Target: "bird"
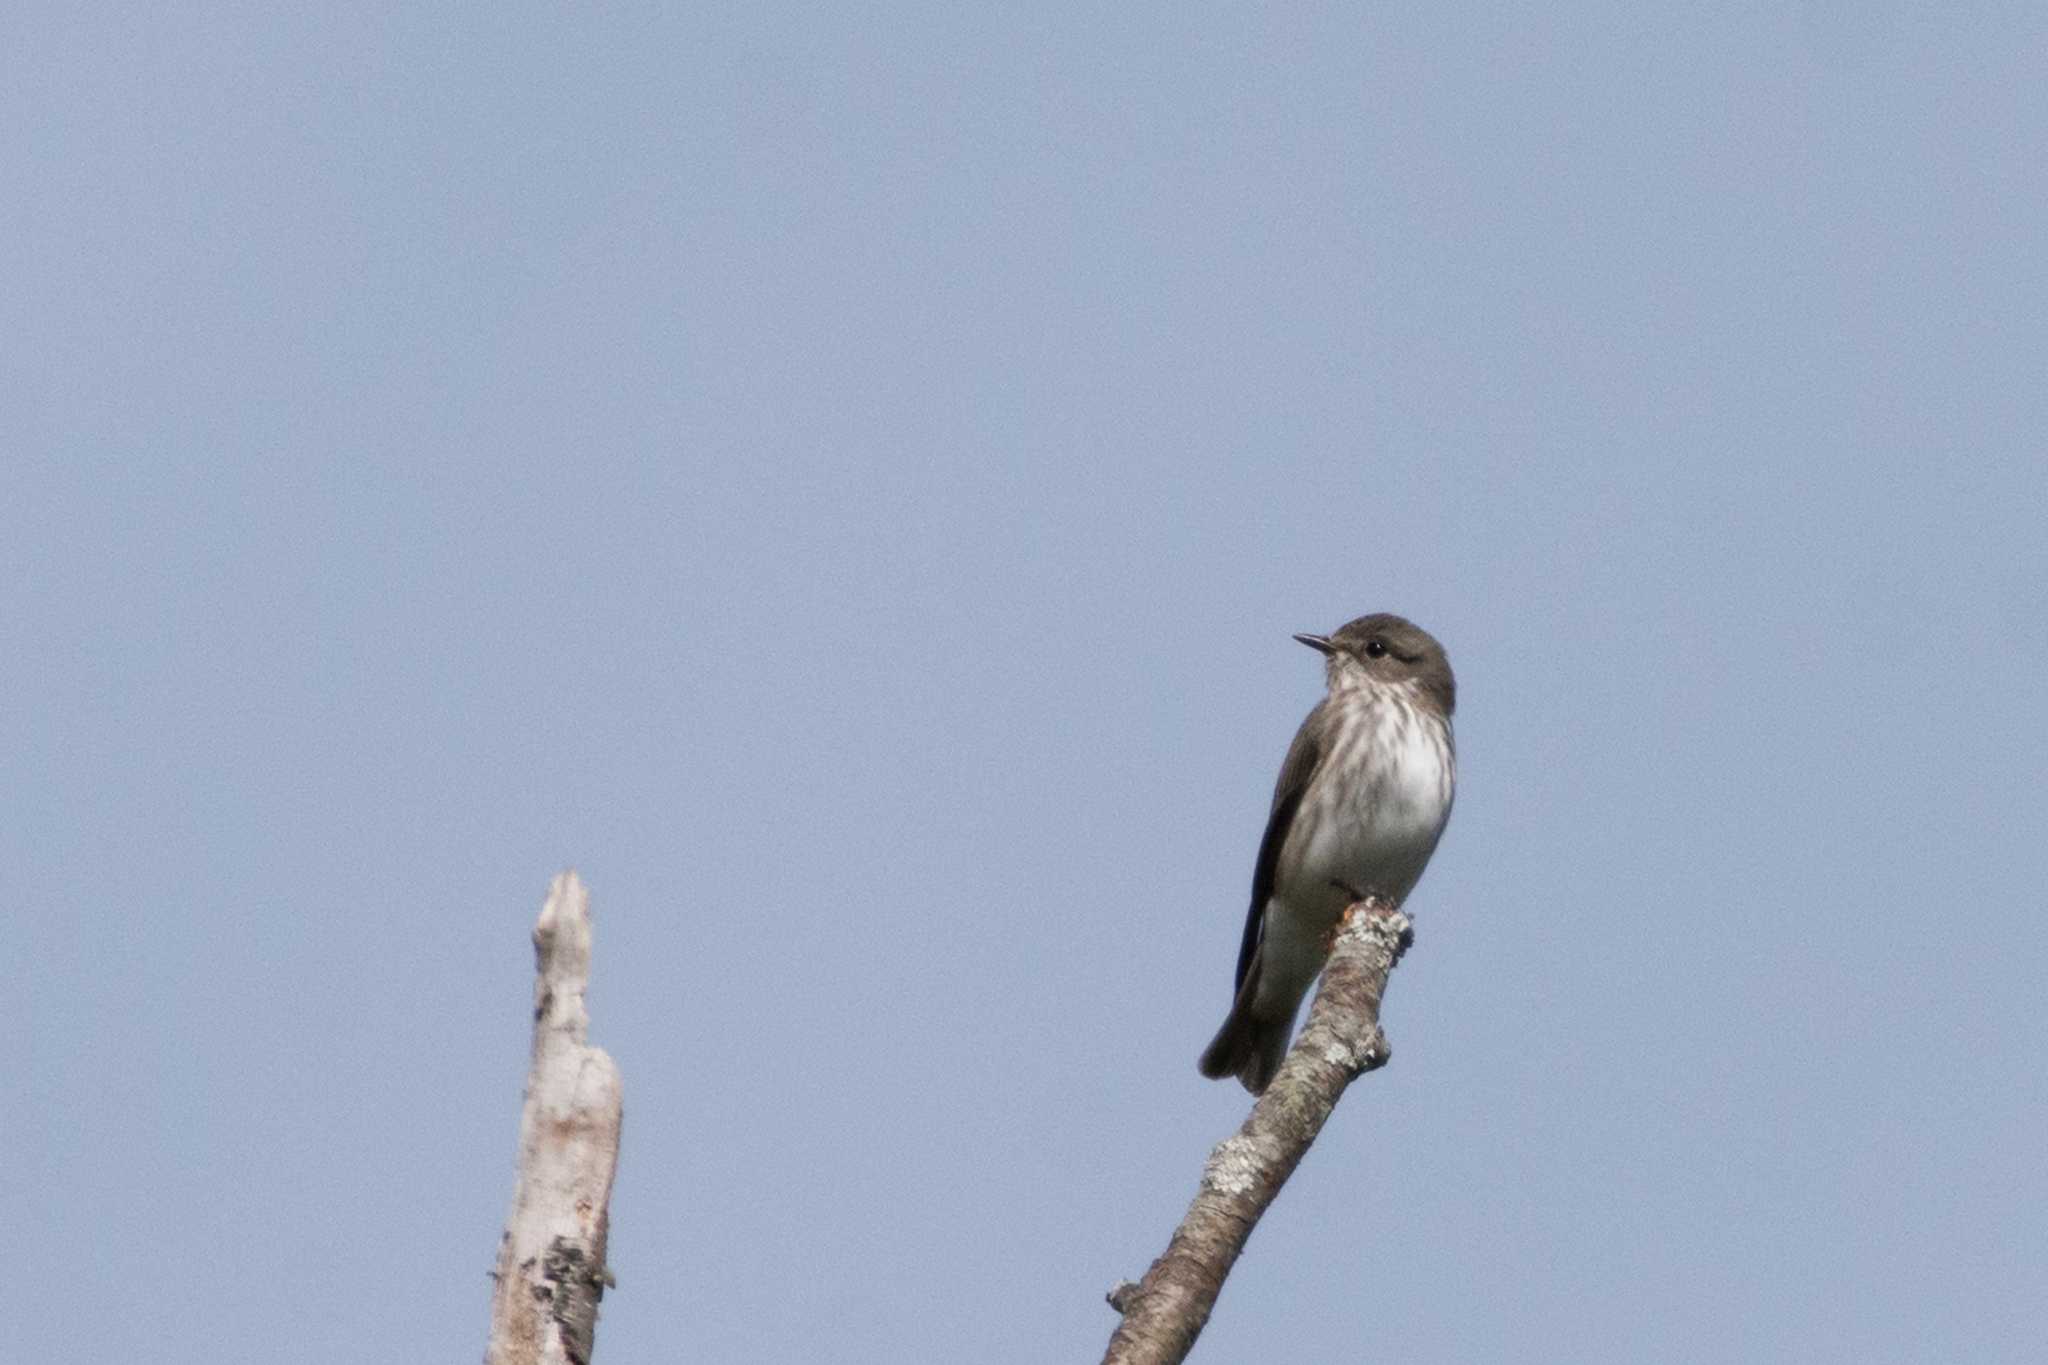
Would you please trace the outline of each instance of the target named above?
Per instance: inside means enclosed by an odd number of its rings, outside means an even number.
[[[1370,896],[1401,904],[1421,876],[1439,841],[1453,806],[1456,775],[1452,722],[1456,683],[1445,650],[1431,634],[1397,614],[1378,613],[1358,617],[1328,635],[1298,634],[1292,637],[1324,655],[1327,693],[1300,725],[1282,764],[1255,865],[1250,903],[1237,965],[1233,1003],[1223,1024],[1199,1059],[1200,1072],[1213,1079],[1235,1076],[1254,1096],[1265,1092],[1285,1056],[1300,1003],[1321,971],[1345,908]]]

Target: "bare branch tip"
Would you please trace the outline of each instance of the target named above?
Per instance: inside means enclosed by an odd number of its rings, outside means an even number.
[[[592,920],[589,891],[572,868],[552,879],[531,936],[536,955],[537,968],[543,977],[587,976],[592,937]]]
[[[1105,1365],[1181,1361],[1199,1336],[1225,1280],[1251,1232],[1313,1142],[1353,1078],[1388,1064],[1393,1051],[1377,1018],[1390,973],[1413,942],[1413,922],[1396,903],[1366,897],[1346,907],[1335,933],[1325,941],[1332,955],[1309,1007],[1309,1017],[1273,1081],[1239,1129],[1212,1149],[1188,1212],[1142,1284],[1120,1283],[1105,1298],[1122,1316],[1104,1357]]]

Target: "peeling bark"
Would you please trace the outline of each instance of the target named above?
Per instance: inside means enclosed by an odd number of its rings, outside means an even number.
[[[572,870],[555,877],[533,932],[537,968],[532,1055],[521,1121],[516,1190],[493,1276],[492,1324],[485,1365],[589,1365],[600,1298],[612,1281],[605,1263],[609,1201],[619,1153],[623,1086],[616,1066],[605,1052],[589,1045],[585,998],[590,967],[591,921],[588,892]]]

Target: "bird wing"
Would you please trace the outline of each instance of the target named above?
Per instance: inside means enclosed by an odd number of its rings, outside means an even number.
[[[1281,851],[1297,810],[1322,755],[1319,739],[1322,727],[1319,723],[1325,703],[1319,703],[1304,721],[1289,748],[1277,780],[1272,807],[1256,861],[1251,900],[1237,967],[1234,989],[1241,990],[1262,937],[1264,910],[1273,890]]]

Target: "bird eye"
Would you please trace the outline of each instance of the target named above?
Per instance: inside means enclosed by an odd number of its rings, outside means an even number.
[[[1367,656],[1376,659],[1384,656],[1388,652],[1385,645],[1380,639],[1374,638],[1368,640],[1365,646],[1365,652]]]

